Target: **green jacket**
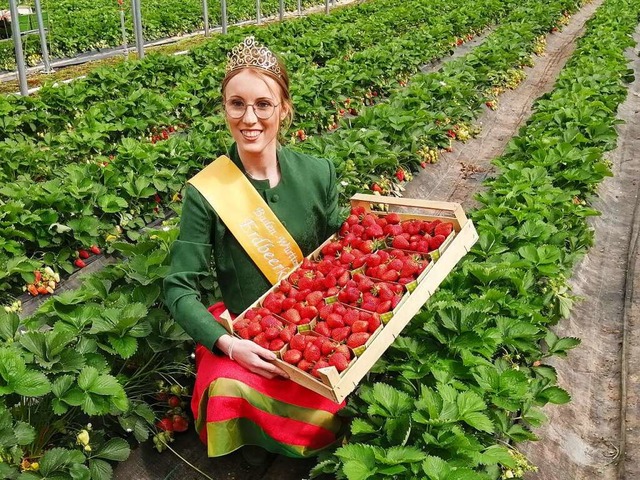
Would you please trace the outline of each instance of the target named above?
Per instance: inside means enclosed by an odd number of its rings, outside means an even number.
[[[201,300],[199,288],[201,279],[209,270],[210,262],[213,258],[224,303],[231,313],[240,313],[271,287],[269,282],[229,231],[209,204],[193,186],[187,185],[183,203],[179,236],[172,246],[170,274],[164,279],[165,301],[174,318],[195,341],[211,349],[219,337],[227,331],[214,320]],[[269,181],[249,180],[297,242],[305,256],[311,252],[340,227],[336,173],[331,161],[316,158],[281,147],[277,154],[282,178],[277,186],[269,188]],[[229,155],[232,161],[245,172],[234,144]]]

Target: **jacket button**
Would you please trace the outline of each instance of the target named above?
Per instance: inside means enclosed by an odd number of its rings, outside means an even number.
[[[279,201],[279,195],[276,194],[272,196],[271,201],[274,202],[274,203]]]

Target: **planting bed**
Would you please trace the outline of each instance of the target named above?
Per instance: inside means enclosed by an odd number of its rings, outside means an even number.
[[[571,478],[616,478],[618,472],[636,476],[638,378],[630,374],[639,361],[637,335],[627,327],[637,321],[632,273],[624,277],[625,265],[636,265],[637,158],[633,159],[638,91],[637,80],[621,113],[627,120],[613,157],[614,184],[607,179],[601,188],[603,218],[590,224],[605,238],[631,239],[584,256],[594,237],[585,219],[595,214],[594,191],[609,171],[602,152],[615,149],[614,114],[626,95],[624,49],[634,44],[627,39],[638,23],[640,8],[630,0],[601,0],[585,6],[570,20],[569,15],[578,5],[567,1],[510,3],[482,42],[455,60],[444,61],[442,70],[411,75],[452,47],[446,34],[434,52],[414,57],[403,34],[381,46],[375,29],[349,45],[327,42],[326,58],[313,54],[318,46],[302,46],[290,58],[308,84],[341,78],[346,90],[326,90],[322,106],[304,107],[294,140],[302,149],[335,161],[346,195],[364,188],[462,202],[467,211],[476,192],[473,216],[481,240],[349,398],[348,414],[355,415],[349,443],[320,459],[315,471],[354,479],[377,478],[482,479],[519,478],[529,466],[514,448],[524,450],[541,470],[525,478],[557,478],[559,469]],[[52,333],[32,333],[0,351],[6,358],[25,349],[35,354],[26,364],[35,379],[37,365],[53,362],[48,374],[55,383],[54,408],[73,410],[78,387],[95,403],[79,405],[84,412],[95,414],[96,429],[129,430],[141,442],[149,421],[144,394],[159,388],[154,406],[160,417],[169,387],[141,381],[152,370],[136,362],[153,350],[152,363],[180,363],[182,337],[160,304],[159,287],[174,229],[141,235],[128,234],[133,243],[116,242],[109,245],[130,261],[108,266],[82,286],[44,304],[25,324],[31,327],[54,326]],[[278,459],[263,468],[246,468],[237,454],[220,459],[207,459],[195,436],[176,435],[177,451],[206,473],[202,478],[303,478],[316,462]],[[147,141],[115,129],[116,156],[130,155],[133,172],[150,154],[155,162],[184,148],[181,137],[205,150],[203,129],[216,124],[214,112],[193,106],[181,135]],[[166,451],[159,459],[148,441],[114,474],[116,478],[190,478],[198,475]],[[61,111],[47,138],[36,116],[42,105],[32,104],[9,138],[28,138],[37,149],[52,148],[64,129]],[[105,447],[97,431],[88,468],[108,474],[106,460],[123,460],[128,450],[117,437]],[[105,104],[95,92],[76,104],[79,122],[99,119]],[[349,61],[339,61],[341,55],[372,73],[365,80],[331,76],[334,67],[347,72]],[[456,21],[457,37],[488,25],[454,13],[446,22]],[[71,346],[68,328],[84,337],[77,356],[55,357],[61,346]],[[44,395],[45,378],[38,387],[9,381],[10,389],[52,401]],[[226,49],[224,42],[194,52],[193,61],[210,61]],[[122,391],[110,380],[116,376],[139,409],[106,416],[124,408]],[[105,154],[75,151],[73,143],[64,143],[79,166],[88,156],[104,162]],[[196,98],[206,91],[186,76],[187,88],[175,97]],[[593,301],[570,312],[575,300],[567,287]],[[569,352],[569,363],[555,360],[579,344],[572,336],[582,336],[587,344]],[[187,65],[167,65],[162,84]],[[407,51],[404,71],[388,61]],[[335,118],[304,116],[323,106]],[[358,98],[357,116],[339,110],[351,108],[346,99]],[[462,144],[480,123],[484,124],[478,138]],[[433,13],[414,4],[414,19]],[[13,339],[14,330],[6,326],[0,332],[5,340]],[[566,403],[572,393],[574,402],[552,410],[542,405]],[[161,60],[138,80],[144,85]],[[184,392],[177,390],[170,402],[179,405]],[[415,36],[436,34],[427,27],[416,30]],[[547,414],[553,419],[546,430],[539,429]],[[384,2],[372,2],[358,8],[379,8]],[[17,329],[17,316],[5,315],[11,325]],[[530,53],[543,51],[546,37],[547,54],[536,58]],[[570,42],[583,35],[574,54]],[[532,100],[548,91],[545,96],[528,111]],[[487,1],[482,8],[497,8],[499,2]],[[539,434],[543,441],[522,446]],[[318,67],[304,70],[311,58]],[[100,89],[100,78],[93,78],[93,88]],[[575,282],[566,281],[575,267]],[[371,164],[356,162],[367,155]],[[613,351],[622,342],[622,356]],[[481,186],[478,180],[497,177]],[[56,103],[67,109],[63,96]],[[115,363],[106,368],[102,357]],[[115,103],[121,93],[112,89]]]

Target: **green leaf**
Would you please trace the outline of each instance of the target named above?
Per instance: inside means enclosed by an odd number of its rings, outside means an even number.
[[[85,465],[77,464],[73,464],[69,470],[69,474],[71,475],[72,480],[91,480],[91,473],[89,468]]]
[[[511,468],[515,468],[516,462],[513,456],[509,453],[509,449],[501,445],[491,445],[479,455],[479,463],[485,465],[500,464]]]
[[[374,467],[371,468],[364,464],[356,460],[351,460],[344,463],[342,470],[344,474],[345,474],[348,480],[365,480],[370,478],[377,473],[377,469]]]
[[[87,391],[95,394],[102,395],[116,395],[122,392],[122,387],[115,377],[108,375],[103,374],[98,377]]]
[[[116,213],[120,212],[128,206],[127,201],[121,197],[112,194],[108,194],[102,196],[98,198],[98,205],[104,212],[109,213]]]
[[[50,392],[51,388],[51,385],[46,375],[40,372],[32,371],[25,371],[13,381],[13,385],[15,392],[23,396],[36,397],[42,396]]]
[[[461,421],[462,420],[470,426],[484,432],[490,433],[494,433],[494,425],[486,414],[479,412],[470,412],[461,417]]]
[[[96,368],[88,366],[88,367],[83,368],[78,377],[77,381],[80,388],[86,391],[91,389],[91,388],[98,378],[99,376],[98,370]]]
[[[65,467],[75,463],[84,463],[85,456],[77,450],[70,450],[63,448],[55,447],[46,451],[40,462],[40,473],[46,477]]]
[[[26,445],[32,442],[36,437],[36,431],[32,426],[25,422],[17,421],[13,427],[13,431],[18,445]]]
[[[472,391],[466,391],[459,394],[456,400],[459,414],[462,416],[466,415],[468,413],[478,411],[482,411],[486,409],[486,405],[482,398],[476,393]]]
[[[448,463],[444,460],[438,457],[433,456],[429,456],[422,462],[422,470],[427,476],[430,480],[444,480],[447,475],[451,470],[451,468]]]
[[[123,438],[113,438],[108,441],[96,452],[95,456],[102,459],[122,462],[126,460],[130,453],[130,448],[128,443]]]
[[[428,456],[422,451],[416,447],[406,446],[393,446],[387,450],[385,458],[385,463],[395,464],[421,462]]]
[[[365,434],[369,433],[373,433],[378,430],[366,420],[361,418],[354,418],[350,426],[352,435]]]
[[[111,480],[113,475],[113,470],[109,463],[103,460],[97,459],[89,459],[89,469],[91,473],[91,480]]]
[[[127,359],[134,355],[138,348],[138,343],[136,338],[129,336],[125,336],[121,338],[116,337],[112,335],[108,335],[109,342],[113,348],[123,359]]]
[[[566,391],[559,387],[555,386],[551,386],[546,388],[539,393],[536,397],[539,401],[544,401],[556,404],[563,404],[568,403],[571,399],[570,395]]]
[[[4,340],[9,340],[14,338],[17,331],[20,325],[20,321],[19,317],[16,313],[12,312],[6,312],[0,309],[0,338]]]

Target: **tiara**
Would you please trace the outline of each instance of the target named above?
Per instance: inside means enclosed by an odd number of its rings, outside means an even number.
[[[247,36],[241,43],[234,47],[228,54],[228,61],[226,67],[226,73],[245,67],[254,67],[269,71],[282,78],[282,73],[276,57],[268,48],[257,43],[253,36]]]

